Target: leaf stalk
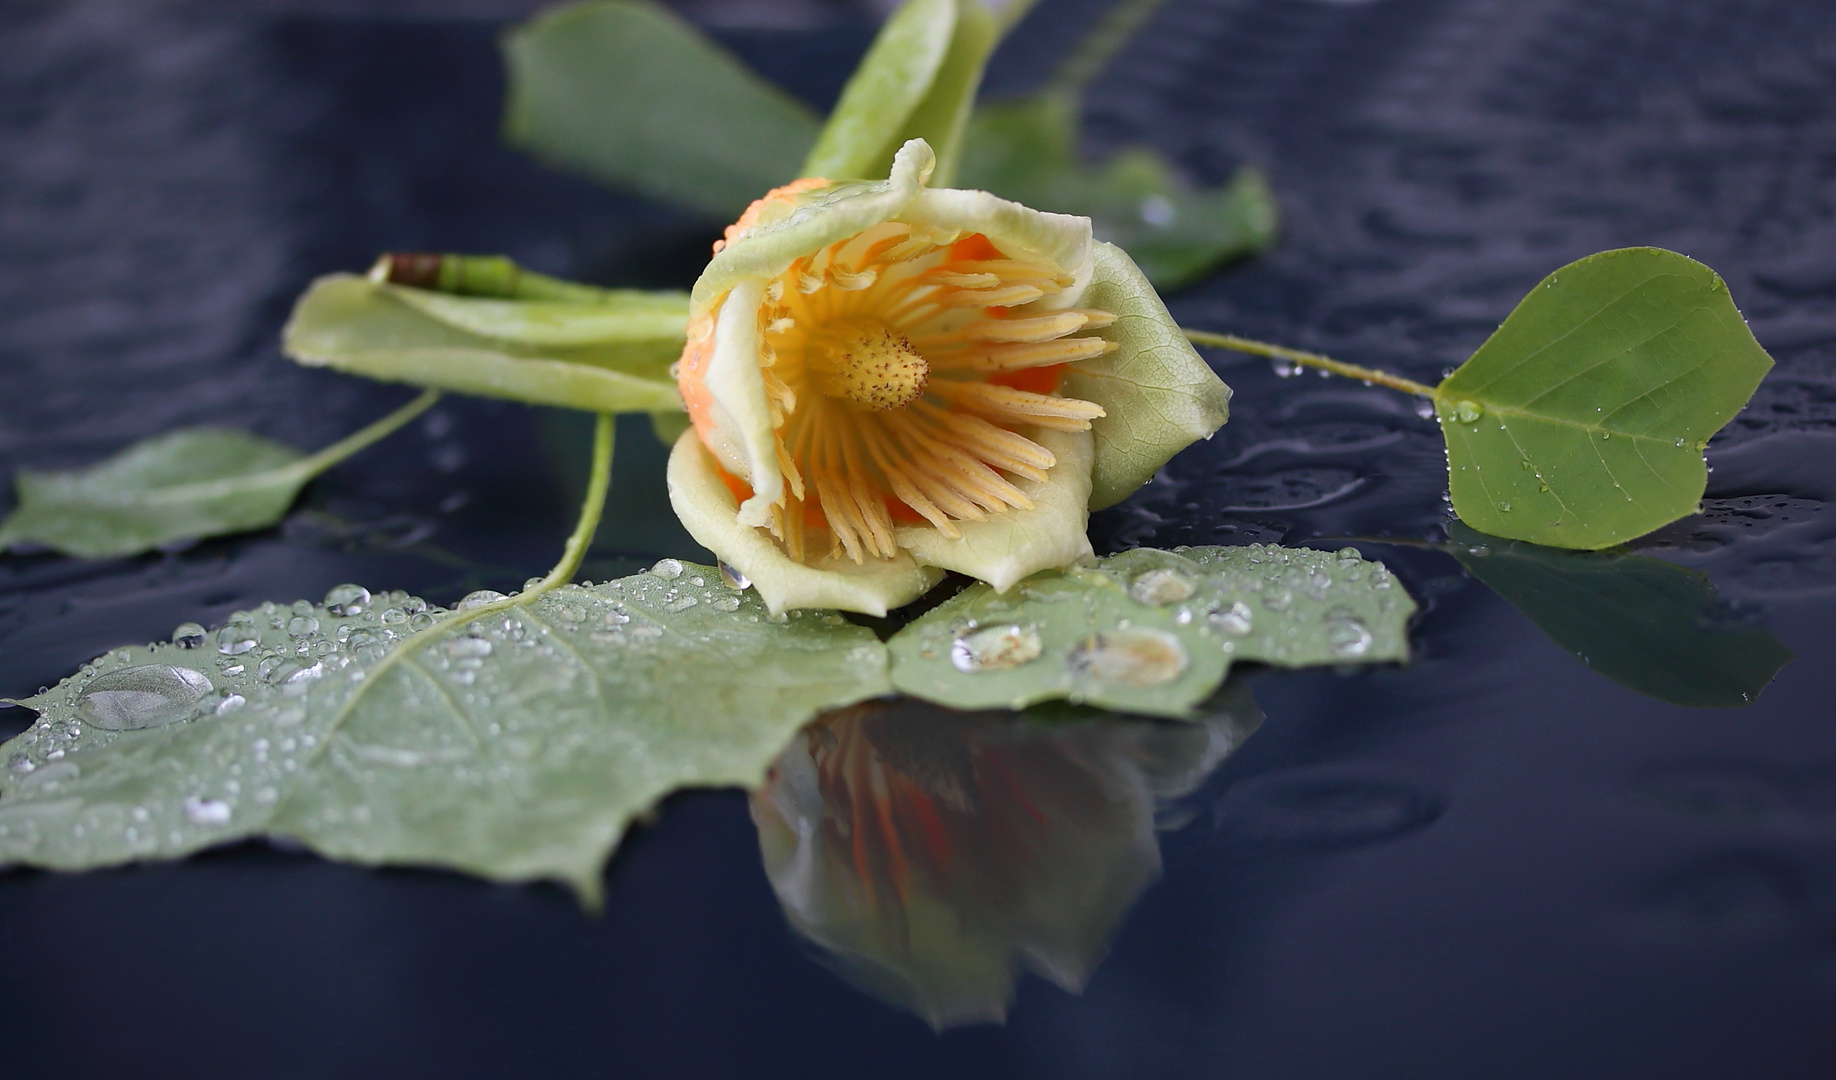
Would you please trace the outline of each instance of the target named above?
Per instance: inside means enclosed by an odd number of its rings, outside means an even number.
[[[1279,359],[1365,382],[1432,399],[1438,397],[1436,388],[1391,373],[1338,361],[1320,354],[1285,347],[1232,335],[1181,328],[1184,336],[1195,345],[1228,349],[1274,359]]]

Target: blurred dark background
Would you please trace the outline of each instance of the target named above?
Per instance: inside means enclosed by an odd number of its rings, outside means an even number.
[[[1818,0],[1169,0],[1091,89],[1088,150],[1149,142],[1205,184],[1247,161],[1268,170],[1286,219],[1277,250],[1168,299],[1184,323],[1262,337],[1429,379],[1463,359],[1544,273],[1599,248],[1656,243],[1716,267],[1779,366],[1713,448],[1708,511],[1645,543],[1643,551],[1707,571],[1743,619],[1767,622],[1798,656],[1750,708],[1696,711],[1643,698],[1590,671],[1438,551],[1383,542],[1440,540],[1445,476],[1436,427],[1386,392],[1219,358],[1237,394],[1230,426],[1091,528],[1099,545],[1362,541],[1424,604],[1408,669],[1249,675],[1269,721],[1200,793],[1193,822],[1165,837],[1166,879],[1144,897],[1082,997],[1028,980],[1008,1023],[935,1034],[813,964],[778,914],[739,793],[674,798],[612,863],[605,914],[587,918],[557,889],[496,887],[445,873],[362,871],[252,844],[185,862],[83,875],[0,873],[0,1076],[23,1077],[716,1076],[1402,1078],[1825,1078],[1836,1067],[1836,530],[1836,194],[1836,7]],[[496,33],[538,5],[498,0],[10,0],[0,11],[0,464],[74,466],[179,424],[231,424],[315,448],[386,412],[408,392],[291,366],[275,347],[289,304],[315,274],[364,267],[379,249],[505,252],[541,270],[622,286],[687,286],[719,225],[599,190],[498,147]],[[473,588],[512,586],[548,566],[576,508],[585,435],[577,416],[450,398],[418,424],[319,480],[280,529],[123,561],[0,556],[0,695],[28,694],[108,647],[353,580],[450,602]],[[826,105],[871,37],[877,11],[842,3],[699,0],[680,7],[782,85]],[[657,443],[642,423],[621,425],[615,505],[586,576],[601,578],[694,550],[666,510]],[[990,70],[991,92],[1017,93],[1039,79],[1104,4],[1043,0]]]

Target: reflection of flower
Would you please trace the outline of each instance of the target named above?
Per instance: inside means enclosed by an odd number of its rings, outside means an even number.
[[[1116,351],[1119,342],[1090,334],[1114,323],[1116,314],[1082,305],[1099,263],[1088,219],[1037,212],[981,192],[927,188],[931,149],[916,139],[901,150],[888,180],[876,183],[795,182],[760,199],[730,228],[696,287],[678,379],[696,433],[679,441],[670,466],[671,498],[692,535],[751,579],[772,608],[824,606],[878,613],[911,599],[952,568],[1004,588],[1035,570],[1071,564],[1091,553],[1085,531],[1094,455],[1091,425],[1106,408],[1058,392],[1068,367]]]
[[[827,950],[841,972],[864,989],[924,1016],[937,1026],[1003,1018],[1022,964],[1075,992],[1094,969],[1127,908],[1159,871],[1155,801],[1190,790],[1251,730],[1259,715],[1246,696],[1202,725],[1153,722],[1041,723],[1003,714],[963,714],[913,701],[868,704],[839,711],[806,731],[778,761],[751,803],[768,875],[794,927]]]

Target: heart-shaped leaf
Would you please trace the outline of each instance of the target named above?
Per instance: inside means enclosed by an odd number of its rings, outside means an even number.
[[[73,869],[173,857],[252,834],[289,837],[331,857],[357,862],[447,866],[498,880],[552,879],[570,884],[588,901],[597,895],[599,868],[631,819],[680,785],[755,784],[792,734],[818,711],[886,692],[886,653],[870,632],[825,613],[773,619],[754,595],[725,587],[716,569],[666,560],[648,573],[591,587],[567,586],[524,598],[473,595],[450,614],[399,593],[374,596],[355,586],[339,586],[321,604],[263,605],[208,635],[199,626],[181,627],[172,644],[116,649],[48,692],[20,703],[39,711],[39,721],[0,750],[0,863]]]
[[[1703,451],[1708,439],[1744,406],[1771,365],[1716,274],[1698,262],[1659,248],[1629,248],[1592,255],[1555,271],[1528,295],[1473,356],[1434,390],[1435,406],[1447,442],[1451,499],[1459,517],[1481,532],[1563,548],[1598,549],[1627,541],[1696,511],[1707,482]]]

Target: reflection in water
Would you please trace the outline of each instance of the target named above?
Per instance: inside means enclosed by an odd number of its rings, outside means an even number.
[[[1554,641],[1597,672],[1630,689],[1667,702],[1694,707],[1736,707],[1751,703],[1793,655],[1756,617],[1758,613],[1721,600],[1707,574],[1660,560],[1617,552],[1570,551],[1489,536],[1453,520],[1447,549],[1469,573],[1516,607]]]
[[[776,764],[751,803],[768,876],[794,928],[823,949],[839,972],[857,986],[942,1026],[1004,1018],[1020,970],[1031,969],[1067,990],[1078,991],[1101,959],[1126,910],[1160,872],[1156,813],[1200,784],[1261,722],[1262,713],[1241,684],[1226,689],[1197,723],[1134,719],[1061,708],[966,714],[911,700],[869,703],[834,712],[804,731]]]

